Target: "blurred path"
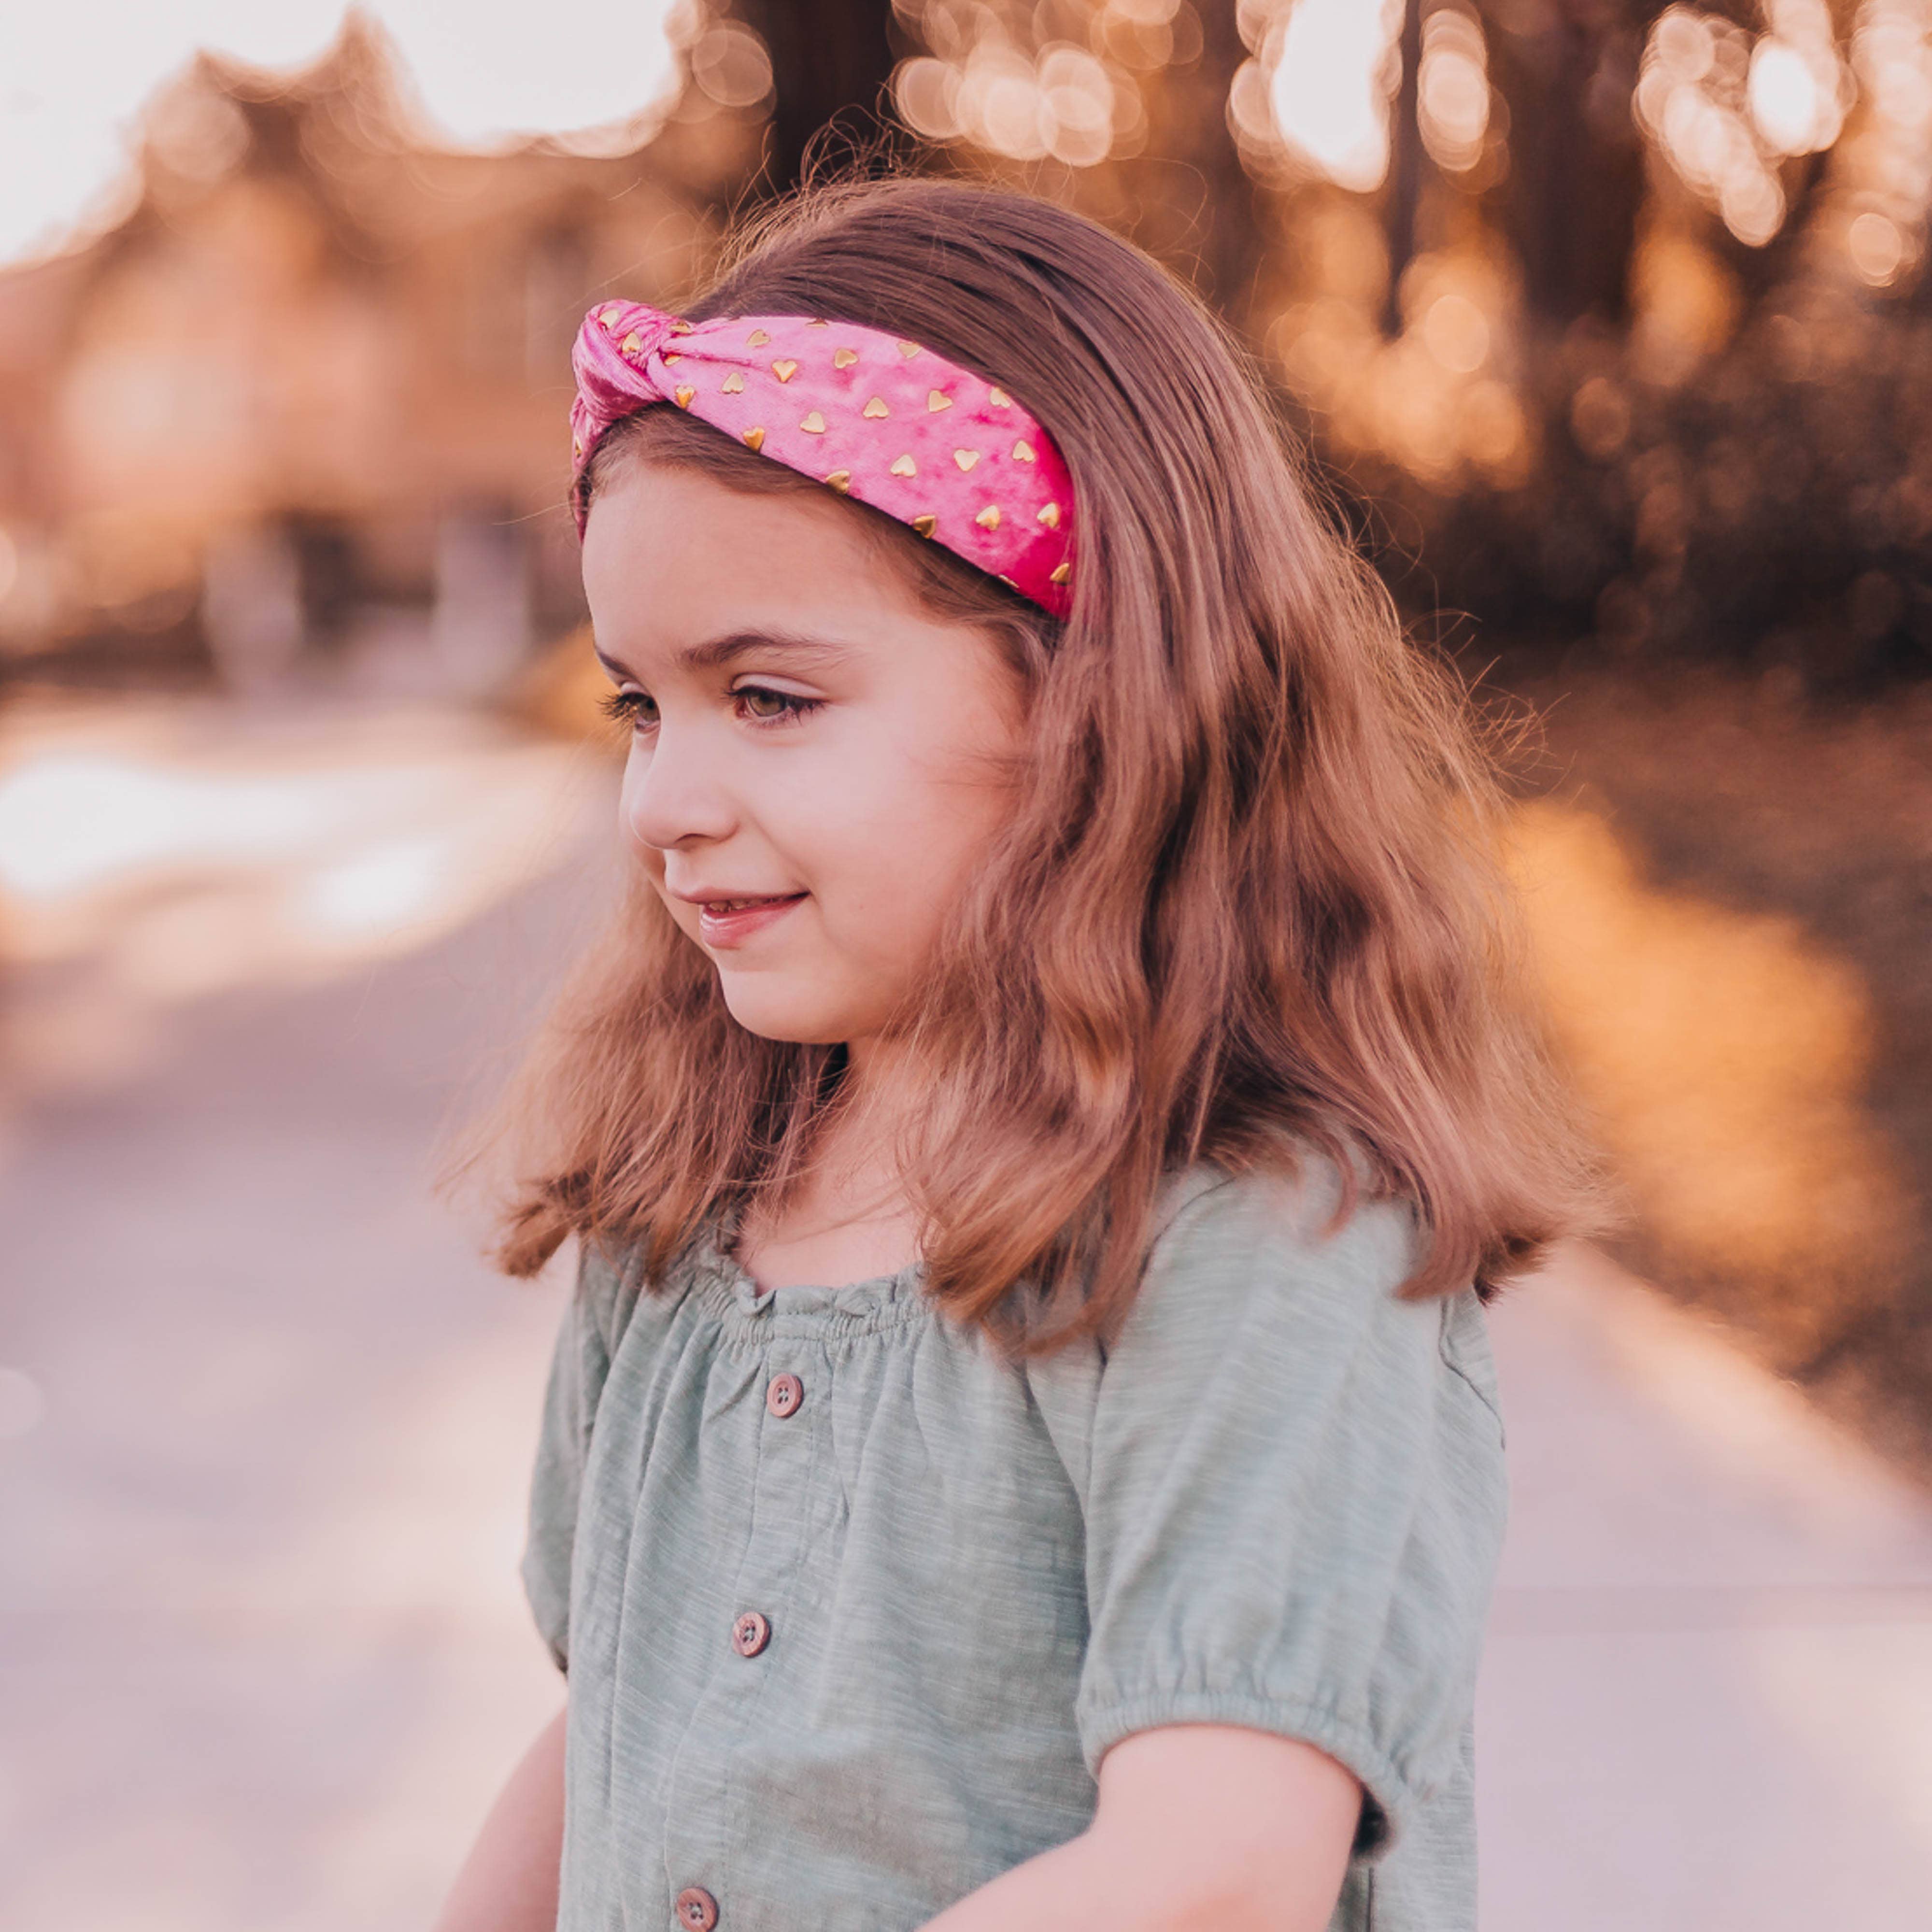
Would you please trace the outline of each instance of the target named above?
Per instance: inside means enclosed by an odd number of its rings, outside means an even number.
[[[507,1766],[561,1700],[560,1682],[532,1631],[514,1576],[529,1463],[559,1291],[504,1283],[476,1259],[475,1232],[429,1198],[438,1132],[522,1033],[533,990],[581,940],[610,802],[603,772],[466,718],[390,716],[276,723],[146,719],[124,747],[12,745],[10,770],[60,773],[79,757],[142,801],[174,805],[164,851],[99,878],[130,910],[97,920],[74,890],[32,906],[40,932],[72,932],[64,956],[12,974],[10,1118],[0,1134],[0,1922],[10,1932],[393,1932],[425,1925]],[[358,924],[381,943],[381,902],[423,949],[400,959],[357,956]],[[92,828],[92,849],[111,854],[144,835],[126,820]],[[333,877],[319,935],[293,918]],[[280,827],[248,812],[265,794],[281,802]],[[220,996],[185,997],[197,976]]]
[[[1513,1517],[1479,1698],[1478,1744],[1484,1932],[1810,1932],[1828,1924],[1867,1932],[1921,1932],[1932,1920],[1932,1502],[1688,1314],[1585,1250],[1491,1311],[1511,1460]]]
[[[596,899],[608,782],[578,760],[456,721],[341,719],[268,733],[142,727],[124,757],[175,772],[174,808],[213,853],[146,859],[38,904],[41,953],[13,976],[14,1020],[66,1015],[16,1080],[0,1160],[0,1924],[22,1932],[420,1932],[501,1775],[561,1694],[528,1623],[514,1575],[529,1458],[560,1289],[506,1286],[475,1260],[473,1233],[428,1199],[432,1143],[460,1087],[516,1037],[532,988],[572,950]],[[1494,1311],[1516,1501],[1478,1716],[1485,1932],[1920,1932],[1932,1894],[1932,1507],[1676,1310],[1582,1254]],[[237,783],[305,773],[315,796],[274,836],[229,826],[201,782],[220,771]],[[373,935],[368,951],[302,938],[302,908],[320,906]],[[380,958],[382,934],[416,906],[416,952]],[[0,776],[34,766],[0,747]]]
[[[580,826],[585,784],[598,783],[604,760],[518,731],[483,714],[419,704],[370,705],[316,694],[267,704],[202,699],[14,706],[0,716],[0,1103],[10,1095],[121,1084],[165,1054],[169,1016],[192,1002],[252,989],[301,988],[351,977],[380,959],[414,956],[557,865]]]

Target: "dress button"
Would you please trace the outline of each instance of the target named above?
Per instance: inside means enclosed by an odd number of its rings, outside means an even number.
[[[688,1887],[678,1894],[674,1907],[680,1924],[692,1928],[692,1932],[710,1932],[716,1925],[718,1915],[717,1905],[713,1896],[701,1887]]]
[[[758,1612],[748,1610],[741,1614],[734,1622],[732,1629],[733,1645],[740,1655],[748,1658],[758,1656],[770,1641],[770,1630],[767,1619]]]
[[[770,1414],[777,1419],[784,1419],[795,1414],[802,1403],[803,1386],[797,1376],[787,1372],[773,1377],[768,1384],[765,1403]]]

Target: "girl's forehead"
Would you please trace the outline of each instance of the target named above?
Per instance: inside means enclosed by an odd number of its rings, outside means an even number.
[[[834,500],[804,493],[742,494],[696,472],[640,464],[598,492],[590,514],[582,556],[584,584],[599,650],[607,661],[640,672],[646,659],[656,674],[710,671],[760,643],[767,664],[777,656],[821,671],[881,657],[914,665],[935,649],[976,644],[978,627],[928,609],[852,511]]]
[[[678,580],[698,588],[729,589],[742,580],[758,581],[776,574],[809,571],[818,560],[832,557],[848,567],[870,547],[850,511],[825,493],[790,490],[752,492],[734,489],[698,470],[644,461],[627,465],[598,490],[590,508],[585,537],[585,574],[627,559],[641,567],[676,568]]]
[[[801,608],[821,614],[904,604],[907,596],[862,532],[842,527],[836,506],[790,494],[758,496],[731,491],[700,475],[640,470],[600,492],[590,511],[582,555],[586,593],[598,621],[648,620],[654,628],[716,630],[770,622]]]

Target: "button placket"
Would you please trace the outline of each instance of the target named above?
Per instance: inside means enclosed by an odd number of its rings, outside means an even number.
[[[736,1750],[756,1744],[757,1713],[767,1694],[776,1694],[770,1664],[736,1661],[762,1658],[772,1644],[774,1616],[782,1620],[795,1570],[803,1556],[802,1519],[814,1484],[820,1449],[811,1418],[790,1427],[806,1406],[808,1383],[798,1372],[776,1369],[767,1356],[764,1367],[765,1428],[753,1453],[751,1534],[734,1588],[739,1607],[725,1606],[730,1647],[736,1654],[700,1706],[697,1733],[705,1771],[686,1786],[666,1822],[682,1842],[674,1855],[686,1874],[725,1874],[742,1832],[736,1820],[730,1761]],[[674,1924],[692,1932],[712,1932],[721,1918],[718,1898],[700,1884],[680,1891],[674,1903]],[[815,1376],[811,1392],[814,1400],[824,1394]],[[706,1784],[712,1790],[708,1804],[698,1793]],[[746,1596],[766,1608],[743,1607]]]
[[[782,1371],[772,1375],[766,1383],[765,1405],[769,1415],[778,1421],[788,1420],[799,1413],[804,1402],[805,1388],[802,1378],[793,1372]],[[763,1654],[771,1639],[771,1625],[766,1616],[756,1610],[746,1610],[736,1616],[731,1628],[731,1644],[740,1656],[749,1659]]]

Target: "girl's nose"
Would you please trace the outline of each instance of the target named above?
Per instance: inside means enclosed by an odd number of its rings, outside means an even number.
[[[621,807],[623,828],[639,847],[666,851],[695,841],[722,841],[736,829],[736,815],[713,759],[706,756],[697,734],[678,734],[661,725],[652,746],[634,750],[626,766]]]

